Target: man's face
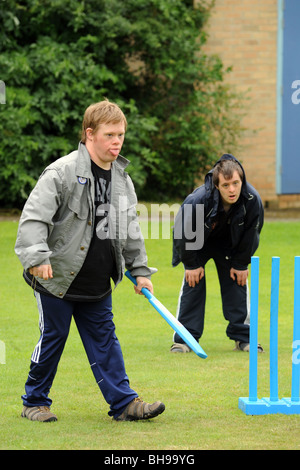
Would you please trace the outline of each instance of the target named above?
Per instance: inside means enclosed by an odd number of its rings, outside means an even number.
[[[237,170],[234,170],[233,174],[231,179],[225,179],[221,172],[219,175],[219,184],[217,187],[220,193],[223,205],[227,206],[236,203],[239,198],[241,191],[242,185],[242,181]]]
[[[86,146],[93,161],[99,166],[105,169],[110,169],[111,163],[116,160],[121,150],[124,141],[125,133],[125,126],[123,122],[115,124],[101,124],[96,133],[92,134],[92,129],[87,129],[86,134]]]

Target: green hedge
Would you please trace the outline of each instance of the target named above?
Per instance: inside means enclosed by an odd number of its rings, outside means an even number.
[[[241,106],[240,98],[223,84],[225,71],[220,58],[207,56],[201,51],[206,39],[204,26],[211,9],[210,2],[199,2],[195,9],[192,1],[174,0],[1,0],[0,5],[0,79],[6,84],[6,104],[0,104],[0,204],[7,207],[21,207],[40,173],[47,164],[77,147],[83,113],[87,106],[106,97],[120,105],[128,118],[129,125],[122,154],[131,160],[130,171],[140,197],[153,199],[182,198],[194,187],[199,175],[223,152],[233,151],[241,135],[240,116],[233,111]]]

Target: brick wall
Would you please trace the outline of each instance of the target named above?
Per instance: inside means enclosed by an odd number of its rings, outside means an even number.
[[[236,155],[242,162],[246,170],[247,178],[256,188],[260,193],[263,200],[272,207],[278,205],[279,199],[276,193],[276,118],[277,54],[277,0],[216,0],[209,22],[205,29],[210,34],[204,50],[209,54],[218,54],[222,59],[225,67],[233,66],[232,72],[228,75],[226,80],[239,91],[248,91],[247,116],[243,120],[243,126],[248,129],[242,141],[243,148],[240,154]]]

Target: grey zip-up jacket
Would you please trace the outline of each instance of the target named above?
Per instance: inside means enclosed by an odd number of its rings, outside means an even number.
[[[51,263],[53,271],[53,278],[48,280],[38,279],[39,283],[56,297],[63,298],[74,279],[82,267],[90,245],[94,230],[94,180],[91,168],[91,159],[85,145],[81,142],[77,150],[55,161],[44,170],[24,206],[19,223],[15,251],[25,271],[32,267]],[[132,181],[125,169],[130,162],[119,154],[116,161],[112,163],[111,172],[111,198],[108,217],[109,232],[116,265],[116,275],[113,280],[116,286],[121,280],[126,266],[134,277],[139,276],[150,277],[157,269],[147,267],[147,258],[143,237],[140,230],[136,210],[137,198]]]

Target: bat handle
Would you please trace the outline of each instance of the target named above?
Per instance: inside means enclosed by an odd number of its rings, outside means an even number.
[[[126,277],[135,285],[137,285],[136,279],[132,276],[128,270],[125,272]]]
[[[132,276],[128,270],[125,273],[126,277],[136,286],[137,286],[136,278]],[[147,299],[149,299],[153,296],[147,288],[142,288],[141,292],[144,294]]]

